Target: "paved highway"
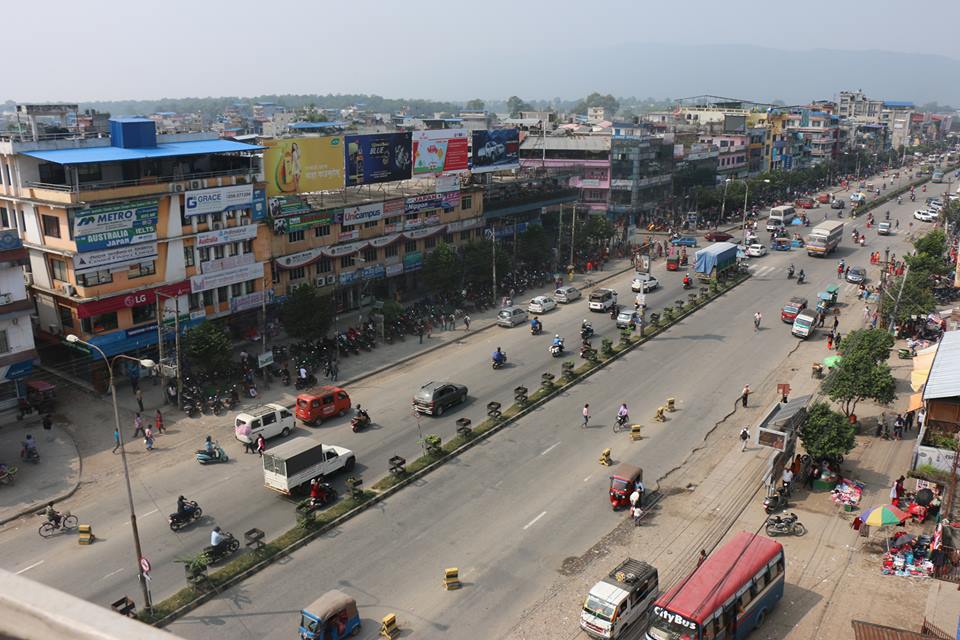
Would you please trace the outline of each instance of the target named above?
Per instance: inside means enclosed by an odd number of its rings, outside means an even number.
[[[606,499],[607,471],[595,461],[601,449],[612,446],[614,459],[639,463],[651,480],[682,464],[690,450],[702,443],[706,433],[730,411],[743,383],[751,383],[757,403],[771,401],[777,380],[772,374],[796,343],[778,317],[779,307],[791,295],[801,293],[812,299],[825,285],[836,283],[835,260],[842,256],[852,265],[868,265],[868,252],[888,246],[899,256],[905,249],[904,237],[879,238],[870,230],[866,248],[851,248],[848,231],[840,250],[829,260],[810,259],[800,252],[776,253],[753,261],[754,278],[710,306],[431,475],[293,555],[289,561],[266,570],[175,623],[170,630],[189,638],[285,638],[294,634],[298,609],[330,588],[341,588],[358,598],[367,637],[374,637],[379,618],[392,611],[418,637],[501,638],[526,606],[530,606],[553,581],[565,558],[581,555],[625,517],[611,512]],[[644,440],[636,444],[609,429],[620,401],[628,402],[634,419],[646,423]],[[665,425],[650,424],[648,418],[667,396],[678,397],[680,409]],[[459,566],[466,588],[449,594],[440,587],[442,572],[446,566]],[[498,383],[497,377],[475,365],[487,379],[483,397],[502,398],[516,382]],[[513,332],[484,335],[476,359],[456,350],[461,361],[483,363],[483,354]],[[790,260],[807,271],[810,283],[800,286],[786,280],[785,269]],[[541,368],[532,367],[523,348],[513,364],[528,371],[525,380],[538,377]],[[844,284],[845,311],[860,314],[853,285]],[[578,426],[580,409],[586,401],[593,407],[593,426],[585,430]],[[765,317],[763,328],[755,333],[751,315],[758,309]],[[895,209],[904,229],[908,213],[906,205]],[[477,414],[469,407],[450,416]],[[376,388],[390,394],[387,380]],[[735,417],[726,425],[738,429]],[[504,346],[514,356],[517,346]]]

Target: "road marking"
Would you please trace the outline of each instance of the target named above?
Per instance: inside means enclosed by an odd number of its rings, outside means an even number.
[[[546,449],[540,454],[541,456],[545,455],[555,448],[561,444],[561,442],[557,442]]]
[[[154,510],[144,513],[142,517],[144,517],[158,512],[158,509],[154,509]]]
[[[123,570],[123,568],[120,568],[102,577],[101,579],[105,579],[109,578],[114,575],[115,575]]]
[[[587,482],[592,478],[592,474],[584,478],[583,482]]]
[[[21,570],[16,572],[16,576],[24,573],[29,570],[38,566],[44,563],[44,560],[41,560],[37,562],[28,566]]]
[[[523,527],[523,530],[526,530],[534,524],[544,516],[548,512],[544,511],[537,516]]]

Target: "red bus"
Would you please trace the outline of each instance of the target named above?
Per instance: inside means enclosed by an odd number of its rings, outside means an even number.
[[[647,640],[738,640],[744,638],[755,628],[761,625],[770,611],[783,596],[785,569],[785,560],[782,545],[774,540],[747,532],[739,532],[721,548],[715,551],[687,577],[656,600],[651,617],[651,625],[646,633]]]

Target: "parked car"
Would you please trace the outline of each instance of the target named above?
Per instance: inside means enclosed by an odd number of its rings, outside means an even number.
[[[682,246],[693,247],[697,246],[696,238],[692,236],[682,236],[675,238],[671,239],[671,244],[675,246]]]
[[[792,324],[799,313],[807,308],[808,302],[806,298],[800,297],[793,297],[781,308],[781,319],[783,322]]]
[[[529,313],[541,314],[556,308],[558,303],[551,297],[545,296],[537,296],[530,300],[527,309]]]
[[[417,412],[431,415],[440,416],[449,408],[466,400],[468,392],[467,386],[446,382],[435,382],[431,381],[421,387],[413,398],[413,405]]]
[[[653,290],[659,287],[660,285],[659,281],[653,276],[647,273],[638,273],[632,282],[631,289],[634,292],[640,292],[645,293]]]
[[[527,321],[528,317],[527,311],[518,306],[510,306],[500,310],[497,317],[497,325],[508,327],[512,327]]]
[[[918,220],[924,222],[934,222],[938,217],[936,213],[928,210],[916,210],[913,217]]]
[[[765,245],[759,243],[755,243],[748,246],[746,250],[746,254],[751,257],[759,257],[763,256],[767,254],[767,249]]]
[[[834,209],[841,209],[841,210],[845,208],[845,203],[843,200],[839,199],[835,199],[831,204],[831,208]]]
[[[734,237],[730,234],[719,231],[711,231],[703,235],[705,239],[712,242],[721,241],[728,241]]]
[[[862,267],[851,267],[846,273],[846,281],[855,284],[860,284],[866,280],[866,269]]]
[[[582,297],[582,294],[580,290],[573,286],[563,286],[555,290],[554,295],[555,302],[566,304],[578,299]]]

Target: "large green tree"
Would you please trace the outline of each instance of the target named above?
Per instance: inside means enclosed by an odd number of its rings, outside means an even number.
[[[837,460],[848,453],[854,448],[856,427],[842,414],[831,409],[827,403],[821,402],[815,402],[809,409],[806,420],[800,432],[800,439],[807,453],[813,458],[818,460],[822,459]]]
[[[183,337],[183,352],[187,357],[192,367],[212,376],[218,377],[228,370],[233,360],[233,346],[229,335],[217,322],[207,321],[188,330]]]
[[[280,309],[280,321],[288,335],[299,340],[319,339],[325,336],[335,316],[335,312],[332,295],[321,293],[319,289],[311,284],[305,283],[290,291]]]
[[[424,261],[423,270],[426,283],[433,290],[449,294],[457,290],[461,282],[462,269],[459,257],[454,248],[445,243],[441,242],[429,253]]]
[[[885,322],[893,315],[893,322],[898,324],[909,320],[911,316],[929,313],[937,304],[932,292],[929,276],[921,272],[915,272],[911,270],[902,277],[888,279],[880,304],[881,316]],[[899,296],[899,305],[896,301]]]
[[[484,101],[478,98],[476,98],[468,101],[465,106],[466,109],[472,111],[482,111],[485,109],[485,105]]]
[[[849,416],[855,412],[857,404],[864,400],[871,400],[882,406],[894,401],[896,383],[886,362],[877,362],[871,356],[870,349],[866,347],[849,355],[845,350],[841,360],[822,383],[822,391],[833,401],[838,404],[845,415]]]
[[[841,351],[844,358],[862,358],[866,361],[876,363],[886,361],[894,344],[894,338],[886,331],[875,329],[862,329],[852,331],[843,338],[841,345]]]
[[[506,105],[511,117],[518,117],[521,111],[528,111],[532,110],[531,106],[526,102],[517,96],[515,95],[508,98]]]
[[[483,287],[486,292],[492,283],[493,249],[489,240],[485,241],[474,240],[462,245],[463,273],[464,282],[477,287]],[[503,247],[498,246],[496,254],[498,281],[509,271],[509,257]]]
[[[518,248],[520,259],[527,267],[534,269],[551,269],[554,263],[554,250],[553,243],[542,226],[538,225],[528,225],[525,231],[518,236]]]
[[[607,118],[611,118],[618,112],[620,104],[618,100],[613,96],[609,94],[603,95],[598,92],[594,92],[589,95],[577,103],[572,109],[572,113],[585,114],[590,107],[604,107]]]

